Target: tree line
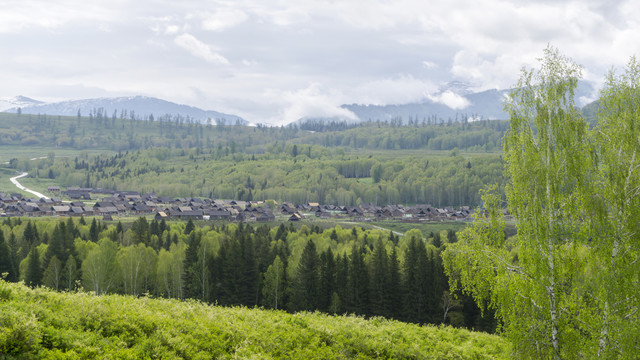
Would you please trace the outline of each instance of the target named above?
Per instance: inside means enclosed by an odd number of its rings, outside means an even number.
[[[96,149],[118,151],[127,151],[161,147],[187,150],[197,148],[203,150],[220,149],[225,152],[250,154],[261,153],[276,142],[288,142],[295,144],[379,150],[410,149],[441,150],[451,150],[455,148],[472,151],[499,151],[507,123],[503,121],[484,121],[468,123],[455,122],[446,124],[411,123],[370,121],[349,125],[330,124],[313,126],[309,123],[277,127],[264,126],[226,125],[222,122],[210,123],[200,123],[179,117],[148,118],[144,120],[106,115],[98,109],[90,113],[88,117],[79,117],[1,113],[0,145],[17,146],[35,146],[81,150]]]
[[[295,228],[290,224],[273,227],[238,224],[199,227],[190,222],[185,223],[148,221],[142,216],[130,224],[109,224],[93,219],[89,223],[83,219],[62,221],[42,219],[33,221],[16,218],[3,221],[0,233],[0,271],[10,281],[22,280],[29,286],[43,285],[56,290],[76,291],[81,289],[99,294],[120,293],[140,296],[145,294],[178,299],[190,298],[222,305],[259,306],[290,311],[319,311],[335,314],[351,313],[366,316],[381,316],[416,323],[445,323],[493,332],[495,322],[490,315],[484,319],[470,297],[456,298],[449,294],[440,255],[444,244],[457,241],[454,231],[432,234],[425,240],[419,230],[412,230],[402,237],[380,230],[330,228],[323,230],[316,226]]]

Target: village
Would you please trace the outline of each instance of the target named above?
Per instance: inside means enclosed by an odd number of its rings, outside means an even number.
[[[47,190],[49,197],[33,198],[26,198],[19,194],[10,194],[0,193],[0,217],[71,216],[97,216],[109,221],[116,217],[137,216],[153,216],[158,220],[164,219],[197,220],[222,220],[240,222],[266,222],[278,220],[298,221],[311,217],[323,219],[338,218],[347,218],[354,221],[368,221],[393,220],[407,222],[459,220],[468,219],[471,212],[468,206],[457,209],[445,208],[437,208],[430,205],[419,205],[411,206],[395,205],[379,206],[367,203],[363,203],[358,206],[346,206],[322,205],[317,203],[295,204],[285,202],[279,203],[272,201],[251,201],[222,200],[203,198],[174,198],[128,191],[116,191],[104,189],[69,187],[64,190],[57,186],[49,186]]]

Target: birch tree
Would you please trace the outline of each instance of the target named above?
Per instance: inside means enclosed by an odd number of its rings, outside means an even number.
[[[277,255],[272,264],[268,268],[264,275],[264,285],[262,290],[265,303],[277,310],[279,307],[279,300],[282,296],[283,291],[285,287],[285,266],[279,256]]]
[[[640,230],[640,64],[632,57],[623,75],[618,76],[612,71],[607,76],[604,88],[601,92],[597,126],[594,130],[593,136],[599,161],[592,205],[592,244],[593,260],[590,271],[593,276],[590,289],[596,308],[592,318],[581,319],[593,325],[593,337],[598,341],[593,346],[595,355],[604,358],[635,358],[640,351],[640,295],[639,286]]]
[[[505,137],[505,173],[508,178],[506,193],[509,210],[515,218],[518,236],[507,242],[504,236],[504,219],[500,211],[501,199],[493,191],[486,192],[483,198],[489,214],[487,221],[479,218],[472,227],[460,234],[458,243],[448,245],[442,257],[454,291],[460,286],[472,295],[481,307],[488,301],[496,310],[496,315],[502,320],[505,335],[511,339],[518,357],[549,358],[574,358],[584,356],[582,348],[589,339],[583,336],[587,326],[578,322],[578,316],[586,307],[581,280],[585,265],[585,199],[588,195],[590,159],[586,144],[587,126],[574,104],[574,93],[581,74],[581,68],[552,48],[546,48],[539,70],[524,70],[505,106],[510,116],[510,128]]]
[[[98,246],[89,252],[86,258],[82,263],[82,270],[83,282],[86,288],[94,291],[96,295],[105,294],[112,290],[118,282],[119,270],[117,263],[117,245],[106,237],[99,241]]]
[[[118,251],[117,258],[121,270],[124,292],[136,296],[147,290],[147,281],[155,266],[155,252],[149,253],[148,248],[143,243],[122,248]]]

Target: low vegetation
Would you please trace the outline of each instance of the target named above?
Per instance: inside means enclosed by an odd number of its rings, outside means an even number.
[[[508,358],[509,344],[498,336],[447,327],[420,326],[377,318],[369,319],[348,315],[336,316],[306,312],[291,314],[280,311],[206,305],[198,302],[115,295],[96,296],[85,292],[58,293],[42,288],[31,289],[23,285],[0,282],[0,351],[6,358],[63,358],[76,359],[105,357],[128,359],[157,358],[223,359],[228,358],[251,358],[334,359],[338,358],[475,359]]]

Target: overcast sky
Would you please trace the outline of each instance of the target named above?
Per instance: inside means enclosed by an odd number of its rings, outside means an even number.
[[[22,95],[45,101],[135,95],[153,96],[171,101],[238,115],[254,123],[287,123],[304,116],[349,115],[337,106],[344,103],[395,104],[419,101],[437,92],[441,85],[454,80],[470,83],[478,90],[509,87],[515,83],[523,66],[533,67],[548,43],[585,67],[584,78],[597,82],[613,67],[622,68],[632,55],[640,53],[640,1],[590,0],[577,1],[417,0],[306,1],[302,0],[175,0],[171,1],[121,0],[66,0],[62,1],[0,0],[0,97]]]

